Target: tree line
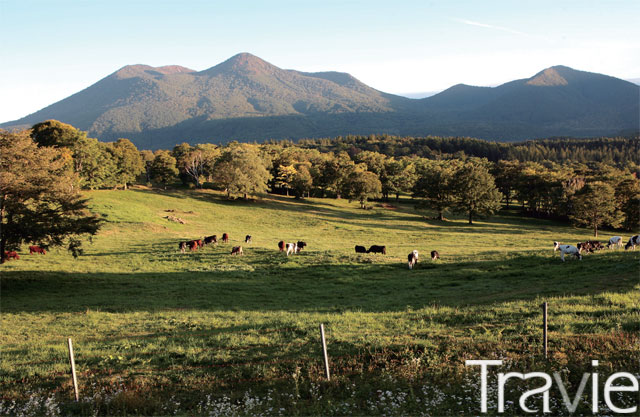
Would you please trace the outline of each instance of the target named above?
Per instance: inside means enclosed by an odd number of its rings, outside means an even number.
[[[247,196],[267,192],[303,197],[307,196],[342,198],[358,201],[363,209],[370,198],[397,199],[401,194],[413,196],[417,206],[435,211],[438,219],[445,219],[449,212],[464,213],[472,223],[474,218],[492,214],[504,204],[508,208],[517,207],[526,215],[570,220],[596,229],[606,226],[636,230],[640,222],[640,188],[638,180],[637,141],[628,139],[550,140],[512,144],[497,143],[467,138],[401,138],[383,135],[341,137],[333,139],[303,140],[298,144],[287,141],[272,141],[260,144],[230,143],[224,146],[209,144],[178,144],[172,150],[140,151],[126,138],[108,144],[87,137],[86,133],[58,121],[50,120],[32,126],[29,134],[38,147],[54,147],[64,154],[81,187],[86,189],[123,188],[137,182],[152,184],[163,188],[178,183],[188,186],[223,190],[229,196]]]

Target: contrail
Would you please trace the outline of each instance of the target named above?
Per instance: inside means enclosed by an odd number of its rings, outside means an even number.
[[[512,29],[500,26],[486,24],[469,20],[463,19],[452,19],[458,22],[463,24],[498,30],[514,34],[526,36],[531,36],[529,34]]]

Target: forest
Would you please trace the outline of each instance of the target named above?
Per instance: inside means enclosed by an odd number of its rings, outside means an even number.
[[[373,135],[301,140],[298,144],[290,141],[272,141],[252,144],[232,142],[223,146],[205,143],[193,146],[186,143],[164,150],[139,150],[127,138],[104,144],[70,125],[49,119],[22,133],[31,137],[37,145],[61,148],[68,156],[68,169],[75,173],[79,186],[84,189],[125,188],[136,183],[164,188],[178,186],[224,190],[229,198],[255,196],[265,192],[305,197],[345,198],[359,202],[364,210],[371,199],[398,199],[402,195],[413,197],[417,208],[431,209],[441,221],[451,212],[462,213],[470,220],[489,215],[501,208],[518,208],[523,215],[568,220],[576,224],[592,228],[596,237],[598,228],[605,226],[635,231],[640,223],[640,155],[637,138],[551,139],[512,143],[500,143],[468,138],[424,137],[420,138]]]

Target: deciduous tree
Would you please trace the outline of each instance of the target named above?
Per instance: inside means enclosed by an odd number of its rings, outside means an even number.
[[[5,250],[17,250],[22,243],[35,243],[44,247],[67,245],[74,256],[82,253],[80,237],[84,235],[93,235],[97,233],[101,223],[100,219],[88,211],[87,200],[82,199],[76,186],[78,180],[77,176],[69,167],[66,153],[58,148],[47,146],[38,147],[27,131],[16,133],[0,131],[0,254],[0,258],[3,263]]]

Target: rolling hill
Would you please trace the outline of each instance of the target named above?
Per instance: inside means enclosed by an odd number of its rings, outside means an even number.
[[[127,136],[139,147],[152,149],[169,147],[178,142],[222,142],[230,140],[255,140],[334,136],[350,134],[388,133],[398,135],[444,135],[467,136],[498,140],[517,140],[536,137],[613,135],[638,129],[639,97],[640,87],[629,82],[603,75],[579,71],[560,66],[549,68],[528,79],[512,81],[494,88],[457,85],[434,96],[417,100],[380,92],[364,84],[348,74],[336,72],[309,73],[282,69],[248,53],[241,53],[220,64],[200,72],[179,66],[152,67],[144,65],[126,66],[84,90],[21,119],[5,123],[1,127],[29,126],[47,119],[56,119],[73,125],[104,141]]]

